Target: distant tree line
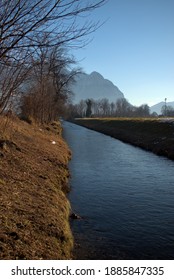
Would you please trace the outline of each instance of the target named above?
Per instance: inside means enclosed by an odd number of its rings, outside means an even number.
[[[70,104],[68,108],[69,116],[70,118],[79,117],[131,117],[149,117],[150,115],[150,109],[148,105],[144,104],[138,107],[132,105],[124,98],[117,99],[116,102],[111,102],[106,98],[102,98],[104,99],[96,100],[92,99],[82,100],[77,104],[74,105]]]

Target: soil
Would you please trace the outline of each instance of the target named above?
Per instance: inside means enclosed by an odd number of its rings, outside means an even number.
[[[158,155],[167,157],[168,158],[174,160],[174,118],[87,118],[83,119],[77,119],[73,120],[74,123],[105,134],[120,140],[131,144],[152,152]]]
[[[67,165],[71,155],[70,151],[61,136],[61,126],[58,121],[46,126],[41,126],[34,124],[29,124],[20,120],[14,116],[9,117],[1,116],[0,119],[0,259],[30,259],[34,260],[47,259],[71,259],[72,255],[73,239],[69,224],[70,205],[66,195],[69,190],[68,181],[69,173]]]

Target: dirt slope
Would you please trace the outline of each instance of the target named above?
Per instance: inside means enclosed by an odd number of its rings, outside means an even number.
[[[36,125],[30,125],[12,116],[10,119],[5,117],[0,117],[0,259],[70,259],[73,242],[72,236],[69,225],[69,216],[70,206],[66,196],[68,189],[68,179],[69,173],[67,167],[68,160],[70,159],[70,152],[66,144],[61,137],[61,128],[59,123],[52,123],[52,125],[45,127],[40,127]]]

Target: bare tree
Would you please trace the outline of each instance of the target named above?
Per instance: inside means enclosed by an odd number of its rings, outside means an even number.
[[[90,21],[86,21],[79,20],[79,16],[88,13],[104,4],[106,0],[97,1],[91,0],[86,1],[78,0],[4,0],[0,1],[0,70],[3,69],[0,73],[0,78],[1,82],[0,87],[0,113],[8,106],[12,96],[17,95],[17,90],[20,86],[22,82],[22,77],[25,78],[32,64],[30,59],[34,58],[34,60],[45,46],[47,49],[55,47],[76,45],[77,46],[83,46],[86,42],[84,37],[94,31],[100,26],[99,22],[95,23]],[[61,91],[57,88],[60,93],[68,82],[65,78],[66,75],[56,73],[54,80],[55,85],[61,87]],[[52,69],[52,73],[58,72],[58,65],[56,68]],[[65,81],[62,83],[59,79]],[[67,64],[69,61],[63,62]],[[54,61],[54,53],[53,56]]]
[[[100,100],[100,104],[101,114],[103,116],[109,116],[110,114],[110,107],[109,100],[106,98],[104,98]]]
[[[79,103],[78,105],[77,103],[77,112],[80,118],[81,116],[82,118],[85,117],[86,112],[87,108],[87,105],[85,101],[83,100],[82,99]]]
[[[135,108],[134,112],[135,116],[142,117],[148,117],[150,114],[150,109],[148,105],[147,104],[143,104],[138,107],[135,107]]]
[[[50,47],[44,46],[39,46],[37,51],[32,57],[32,69],[30,72],[30,77],[25,85],[24,95],[21,100],[21,111],[22,117],[27,119],[32,118],[41,123],[48,122],[57,119],[57,117],[63,113],[65,103],[69,101],[71,93],[69,89],[69,85],[73,80],[74,76],[78,70],[75,69],[71,70],[70,66],[75,63],[75,61],[66,56],[66,51],[59,46]]]
[[[128,99],[122,98],[121,98],[117,100],[116,103],[116,116],[121,117],[131,116],[130,115],[132,105],[126,100]]]
[[[174,115],[174,108],[173,107],[168,105],[167,107],[167,105],[163,105],[161,109],[161,112],[163,116],[169,117],[173,117]]]
[[[2,114],[6,108],[11,109],[12,109],[12,105],[14,105],[14,99],[15,101],[15,105],[18,101],[17,95],[18,97],[21,91],[21,88],[20,88],[22,84],[26,79],[30,71],[31,67],[28,63],[26,64],[27,57],[25,59],[11,63],[9,63],[6,65],[2,64],[0,60],[0,114]]]
[[[40,42],[35,35],[47,33],[51,35],[49,41],[42,43],[51,46],[59,45],[63,43],[71,42],[77,39],[79,39],[92,32],[98,27],[98,23],[94,23],[87,21],[80,25],[78,18],[79,15],[89,12],[99,7],[104,4],[106,0],[99,1],[65,0],[13,0],[15,1],[8,0],[0,2],[0,59],[5,62],[10,58],[16,60],[21,49],[21,48],[25,49],[29,47],[34,49],[36,47],[40,46]]]

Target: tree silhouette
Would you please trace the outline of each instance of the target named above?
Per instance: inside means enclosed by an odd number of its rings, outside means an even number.
[[[92,113],[92,108],[91,110],[92,105],[92,101],[89,99],[87,99],[86,102],[87,108],[86,113],[86,117],[91,117]]]

